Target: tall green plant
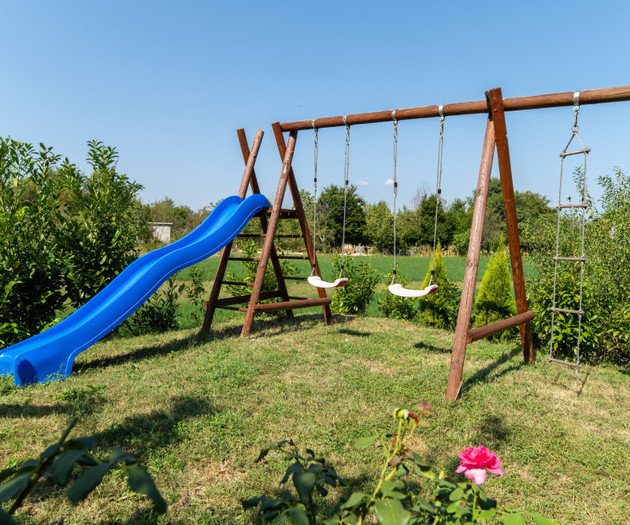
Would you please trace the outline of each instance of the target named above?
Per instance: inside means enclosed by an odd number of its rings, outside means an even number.
[[[474,319],[475,326],[480,327],[505,319],[516,314],[516,304],[511,292],[512,287],[505,244],[501,240],[498,249],[490,258],[481,283],[475,306],[476,312]],[[491,336],[490,339],[495,341],[506,340],[515,336],[518,331],[515,327]]]
[[[64,286],[66,273],[73,258],[66,250],[59,206],[60,191],[59,178],[54,169],[60,157],[42,144],[37,151],[33,146],[7,138],[0,140],[0,347],[13,344],[26,337],[40,332],[55,320],[56,312],[65,302]]]
[[[422,283],[422,287],[426,288],[431,281],[431,273],[434,269],[433,284],[438,284],[438,290],[434,293],[424,297],[420,298],[419,303],[420,320],[421,324],[428,326],[447,329],[453,327],[456,321],[457,313],[457,297],[459,294],[455,285],[448,279],[445,266],[442,257],[442,251],[439,243],[437,244],[434,262],[429,269]]]
[[[60,171],[64,179],[66,193],[64,207],[64,227],[67,250],[74,255],[72,268],[66,279],[67,292],[73,306],[80,306],[99,291],[137,257],[138,241],[143,230],[137,194],[142,186],[116,171],[118,156],[117,149],[103,145],[100,141],[89,141],[87,159],[93,171],[87,176],[80,172],[76,166],[64,160]]]

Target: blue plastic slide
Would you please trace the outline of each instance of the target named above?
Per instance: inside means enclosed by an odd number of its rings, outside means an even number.
[[[120,324],[145,302],[167,279],[178,271],[203,260],[221,249],[237,236],[256,213],[269,206],[267,198],[260,194],[254,194],[244,200],[237,196],[228,197],[219,204],[202,224],[185,237],[169,245],[151,252],[137,259],[120,273],[115,279],[79,309],[62,321],[49,329],[28,339],[0,351],[0,375],[12,374],[16,385],[21,385],[66,377],[71,373],[73,362],[77,355],[91,346]]]

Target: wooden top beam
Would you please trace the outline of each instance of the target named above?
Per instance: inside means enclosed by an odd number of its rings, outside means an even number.
[[[391,121],[395,112],[396,120],[404,120],[435,117],[439,117],[439,105],[426,106],[347,115],[346,124],[352,125]],[[545,108],[567,106],[572,106],[574,92],[564,92],[524,97],[508,98],[503,100],[505,111],[514,111]],[[630,86],[617,87],[580,91],[579,100],[580,105],[626,101],[630,101]],[[344,116],[329,117],[282,123],[278,125],[282,131],[290,131],[310,129],[314,127],[320,128],[344,126]],[[443,104],[443,112],[444,116],[470,114],[489,113],[487,101],[478,101]]]

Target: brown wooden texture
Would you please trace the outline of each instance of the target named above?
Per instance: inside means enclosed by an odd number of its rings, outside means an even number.
[[[288,291],[282,275],[282,268],[280,264],[275,246],[272,242],[270,253],[270,258],[280,293],[283,300],[288,300]],[[247,164],[251,156],[247,139],[243,128],[240,128],[237,132],[244,162]],[[270,235],[274,238],[275,232],[268,233],[268,218],[266,212],[259,215],[261,224],[261,228],[264,236]],[[249,180],[253,193],[260,193],[260,188],[255,173],[252,168],[252,174]],[[244,176],[241,186],[241,190],[247,191],[247,183]],[[293,312],[286,312],[289,318],[293,317]],[[252,150],[257,143],[255,138]],[[257,131],[256,137],[259,137]]]
[[[467,333],[467,343],[471,343],[489,336],[503,331],[513,327],[530,321],[535,317],[535,313],[532,311],[527,311],[527,312],[481,327],[469,330]]]
[[[566,92],[504,99],[504,111],[514,111],[566,106],[573,105],[573,92]],[[579,99],[580,105],[626,101],[630,100],[630,86],[616,87],[581,91]],[[279,124],[282,131],[287,131],[311,129],[315,127],[320,128],[344,126],[344,116],[334,116]],[[443,112],[445,116],[484,113],[488,112],[487,101],[478,101],[443,104]],[[346,122],[351,125],[391,121],[394,109],[374,112],[346,115]],[[401,120],[435,117],[439,116],[437,105],[396,109],[396,119]]]
[[[283,160],[283,165],[269,221],[267,232],[268,234],[263,243],[259,265],[255,279],[250,301],[241,334],[243,336],[248,335],[251,331],[255,314],[255,307],[259,301],[267,265],[273,246],[274,237],[277,227],[281,208],[287,186],[297,135],[297,130],[290,133],[288,142]]]
[[[233,243],[231,242],[223,249],[215,277],[210,297],[207,303],[207,307],[201,331],[206,332],[210,330],[216,308],[216,304],[219,297],[222,283],[223,282]],[[247,191],[247,185],[251,183],[253,188],[257,185],[254,167],[255,163],[264,133],[261,129],[256,133],[251,153],[247,147],[247,156],[245,158],[246,165],[238,195],[244,199]],[[241,137],[241,132],[247,146],[245,136],[242,129],[237,131],[240,141]]]
[[[507,234],[517,310],[518,315],[528,311],[520,242],[514,195],[513,183],[509,148],[501,88],[494,88],[487,93],[491,109],[495,132],[495,138],[506,220]],[[535,355],[529,322],[519,326],[523,351],[523,356],[526,363],[533,364],[535,360]]]
[[[259,150],[264,133],[261,129],[257,131],[250,152],[247,142],[246,136],[243,128],[239,128],[237,132],[244,160],[246,164],[246,173],[249,176],[243,176],[240,187],[238,192],[238,196],[244,199],[247,193],[247,187],[251,184],[253,193],[260,193],[254,170],[253,168],[258,155]]]
[[[257,304],[254,309],[258,312],[270,312],[293,309],[329,305],[332,299],[328,297],[322,298],[311,298],[299,300],[294,300],[286,302],[271,303],[265,304]]]
[[[479,264],[481,244],[494,151],[495,143],[494,125],[489,118],[486,128],[476,192],[468,251],[457,322],[446,394],[448,400],[453,401],[457,398],[461,384],[465,359],[466,341],[474,297],[475,287]]]
[[[321,276],[314,247],[308,226],[307,220],[305,215],[293,169],[291,168],[289,174],[288,181],[297,216],[305,242],[309,263],[311,268],[315,267],[315,271],[316,275]],[[285,156],[286,147],[283,134],[277,121],[272,126],[280,155]],[[333,319],[331,310],[330,310],[329,302],[322,305],[326,324],[329,325],[333,324]],[[325,290],[321,288],[316,288],[319,296],[322,299],[327,297]]]

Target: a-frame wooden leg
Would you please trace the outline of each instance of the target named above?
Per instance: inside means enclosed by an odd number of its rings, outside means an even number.
[[[255,306],[258,304],[260,297],[267,265],[273,245],[275,233],[277,228],[289,176],[298,131],[294,131],[290,134],[285,156],[284,157],[282,170],[269,222],[260,257],[259,264],[252,291],[244,323],[241,334],[243,336],[248,335],[251,331],[255,314]]]
[[[283,301],[289,301],[288,289],[282,272],[282,268],[276,251],[275,244],[271,245],[270,258],[280,293]],[[237,133],[244,161],[247,163],[250,156],[250,152],[245,132],[243,128],[239,128]],[[253,193],[260,193],[260,188],[254,171],[250,178],[251,189]],[[263,213],[260,218],[262,233],[266,236],[268,232],[268,220],[267,215]],[[288,318],[293,318],[293,310],[287,310],[286,313]]]
[[[495,128],[495,137],[506,220],[507,233],[517,309],[517,314],[523,314],[528,311],[517,219],[515,205],[512,174],[502,93],[501,88],[496,88],[489,91],[487,95],[489,101]],[[530,322],[519,325],[524,359],[526,363],[535,364],[535,355],[531,334]]]
[[[294,173],[290,166],[288,177],[288,182],[301,229],[302,235],[304,239],[311,269],[314,265],[317,275],[321,275],[314,247],[308,226],[308,222],[305,214]],[[275,122],[272,126],[281,158],[285,158],[287,149],[279,123]],[[322,305],[326,324],[333,325],[333,316],[329,304]],[[318,294],[320,298],[327,298],[325,290],[321,288],[317,288]]]
[[[207,306],[202,327],[202,331],[207,332],[210,330],[216,308],[216,304],[219,297],[221,287],[225,274],[232,246],[232,241],[223,248],[221,256],[210,297]],[[262,130],[258,130],[253,143],[251,152],[248,152],[245,169],[238,195],[244,199],[249,184],[257,184],[254,170],[254,166],[264,133]]]
[[[484,222],[495,144],[495,132],[492,120],[488,119],[482,151],[482,155],[474,205],[470,238],[457,322],[446,394],[448,400],[453,401],[457,399],[461,385],[462,379],[466,348],[466,338],[470,322],[480,257],[480,253]]]

